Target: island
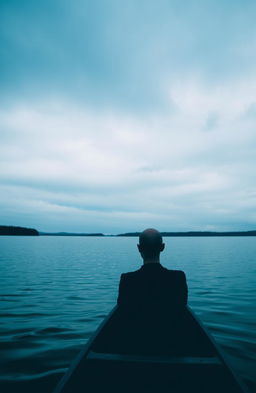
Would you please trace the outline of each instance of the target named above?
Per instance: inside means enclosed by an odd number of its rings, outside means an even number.
[[[39,236],[39,232],[35,229],[22,227],[16,226],[8,226],[0,225],[0,235],[5,236]]]

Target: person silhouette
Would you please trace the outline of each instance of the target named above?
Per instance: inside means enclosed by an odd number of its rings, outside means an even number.
[[[173,344],[166,344],[170,336],[170,331],[173,332],[178,329],[179,323],[186,308],[188,296],[188,291],[185,273],[179,270],[171,270],[162,266],[160,262],[160,254],[165,248],[160,232],[152,228],[143,231],[139,237],[139,243],[137,246],[143,260],[143,265],[136,271],[121,274],[117,303],[126,334],[126,348],[130,351],[138,350],[142,353],[163,353],[166,347]]]
[[[136,271],[122,274],[120,279],[117,303],[120,307],[124,308],[145,310],[145,308],[159,307],[161,308],[166,307],[174,309],[179,309],[187,305],[188,291],[185,273],[179,270],[170,270],[162,266],[160,262],[160,254],[165,248],[160,232],[155,229],[150,228],[143,231],[139,237],[139,243],[137,246],[143,260],[143,265]]]

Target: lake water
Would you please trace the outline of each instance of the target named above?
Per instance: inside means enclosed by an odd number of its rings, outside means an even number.
[[[23,392],[50,393],[58,380],[98,325],[116,303],[120,273],[138,269],[141,265],[141,260],[136,248],[137,238],[93,237],[46,237],[0,237],[0,372],[1,376],[0,387],[1,393],[18,393]],[[180,269],[186,272],[189,289],[189,304],[209,329],[224,350],[233,368],[244,380],[252,392],[256,391],[256,279],[256,237],[212,237],[208,238],[192,237],[165,238],[166,248],[162,255],[161,263],[168,268]]]

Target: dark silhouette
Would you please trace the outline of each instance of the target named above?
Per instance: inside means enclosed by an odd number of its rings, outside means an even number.
[[[167,340],[175,335],[170,335],[170,329],[174,332],[178,327],[186,306],[188,293],[186,279],[185,275],[183,271],[166,269],[160,263],[160,254],[165,248],[161,235],[156,229],[147,229],[140,234],[138,248],[144,262],[141,268],[136,271],[122,274],[120,279],[118,300],[117,301],[126,336],[120,336],[120,344],[127,343],[124,352],[138,350],[142,353],[163,353],[171,343],[167,344]]]
[[[39,232],[35,229],[21,227],[15,226],[0,226],[0,235],[11,236],[38,236],[39,234]]]
[[[187,304],[187,286],[184,272],[176,270],[169,270],[163,267],[160,263],[160,253],[165,249],[165,244],[163,243],[161,234],[156,229],[148,229],[140,234],[138,248],[144,263],[140,269],[136,271],[123,274],[121,276],[119,288],[118,305],[123,308],[128,308],[134,311],[137,310],[144,313],[147,309],[156,311],[165,307],[172,308],[179,308]]]

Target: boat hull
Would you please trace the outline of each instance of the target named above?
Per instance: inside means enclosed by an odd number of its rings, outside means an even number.
[[[78,357],[58,385],[54,393],[111,392],[131,392],[136,393],[165,392],[182,393],[186,392],[209,393],[245,393],[246,389],[233,373],[217,345],[194,314],[191,309],[187,307],[183,316],[183,320],[178,329],[174,329],[170,335],[176,335],[172,340],[166,342],[166,346],[158,351],[156,347],[149,342],[147,346],[143,345],[138,349],[138,337],[129,337],[129,330],[123,319],[119,309],[115,307],[80,353]],[[122,345],[124,338],[128,339],[128,344]],[[135,341],[136,345],[128,345]]]

